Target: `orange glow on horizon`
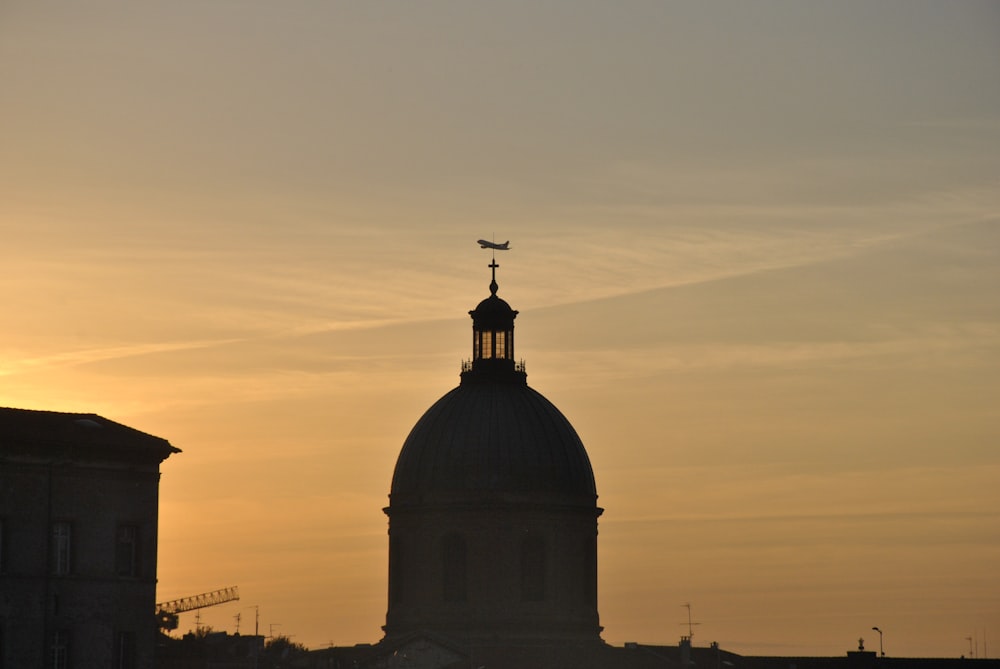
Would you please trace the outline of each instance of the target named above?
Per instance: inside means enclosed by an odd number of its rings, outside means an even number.
[[[473,355],[468,311],[488,295],[490,254],[475,239],[511,239],[511,250],[497,252],[499,295],[517,309],[515,360],[526,360],[529,383],[568,416],[589,450],[600,496],[599,608],[607,642],[676,643],[690,602],[699,623],[694,641],[746,654],[841,655],[878,624],[892,656],[958,656],[975,630],[1000,637],[1000,455],[1000,311],[1000,187],[1000,87],[995,86],[996,8],[807,3],[800,7],[639,5],[628,11],[558,2],[539,7],[331,5],[282,8],[250,0],[236,14],[228,4],[179,2],[103,13],[14,2],[0,22],[0,76],[6,95],[0,114],[0,223],[4,230],[0,406],[94,413],[164,438],[183,451],[162,463],[158,600],[168,600],[238,584],[242,600],[201,611],[202,624],[234,632],[235,615],[259,604],[262,623],[310,647],[375,642],[382,636],[387,592],[386,498],[398,449],[424,410],[458,383],[461,362]]]

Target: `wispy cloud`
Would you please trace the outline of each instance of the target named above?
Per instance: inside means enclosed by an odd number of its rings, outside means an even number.
[[[5,376],[43,369],[77,366],[106,361],[147,355],[209,348],[234,343],[240,340],[230,339],[225,340],[160,343],[144,343],[110,347],[72,350],[37,357],[22,357],[10,352],[6,353],[7,360],[0,363],[0,376]]]
[[[928,356],[950,354],[949,364],[957,366],[980,366],[991,362],[984,354],[996,355],[1000,324],[985,324],[979,327],[955,330],[949,333],[926,332],[921,336],[891,338],[881,341],[775,342],[768,344],[744,344],[713,341],[703,344],[675,341],[662,342],[654,346],[625,349],[573,351],[546,351],[544,357],[546,373],[573,377],[602,385],[612,379],[633,379],[679,372],[720,372],[752,369],[781,368],[789,370],[840,368],[846,364],[874,368],[883,367],[919,369],[926,366]],[[1000,359],[994,359],[993,364],[1000,365]]]

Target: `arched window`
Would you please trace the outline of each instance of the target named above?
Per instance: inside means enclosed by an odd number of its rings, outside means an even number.
[[[444,602],[462,602],[467,601],[467,551],[464,536],[454,533],[445,536],[442,541],[442,591]]]
[[[545,600],[546,570],[547,564],[545,543],[541,537],[530,536],[523,539],[521,547],[521,595],[522,601],[541,601]]]
[[[583,563],[584,581],[582,590],[585,604],[596,607],[597,603],[597,546],[595,537],[586,537],[583,543]]]
[[[399,537],[394,536],[390,538],[389,561],[389,595],[390,603],[401,603],[403,599],[403,585],[401,555],[401,541]]]

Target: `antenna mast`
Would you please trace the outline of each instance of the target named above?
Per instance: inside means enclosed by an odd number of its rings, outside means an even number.
[[[688,635],[687,637],[689,640],[693,638],[693,626],[702,624],[699,622],[692,622],[691,615],[691,603],[685,603],[681,605],[681,606],[687,609],[688,619],[686,624],[688,628]],[[682,626],[686,623],[681,623]]]

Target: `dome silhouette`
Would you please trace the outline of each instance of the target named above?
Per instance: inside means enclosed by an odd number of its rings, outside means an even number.
[[[390,494],[393,503],[428,501],[436,495],[462,493],[529,493],[579,497],[592,504],[596,496],[594,474],[584,446],[573,427],[560,411],[542,395],[525,384],[526,383],[465,383],[448,393],[430,407],[416,424],[405,441],[396,464]]]
[[[597,520],[600,515],[592,466],[580,438],[565,416],[546,398],[528,386],[524,363],[515,361],[514,322],[518,312],[497,295],[495,258],[489,296],[469,313],[473,322],[472,360],[462,362],[461,383],[434,403],[419,419],[404,442],[394,469],[386,515],[389,519],[389,590],[385,640],[395,643],[424,633],[464,644],[524,644],[547,643],[599,646],[601,629],[597,607]]]

